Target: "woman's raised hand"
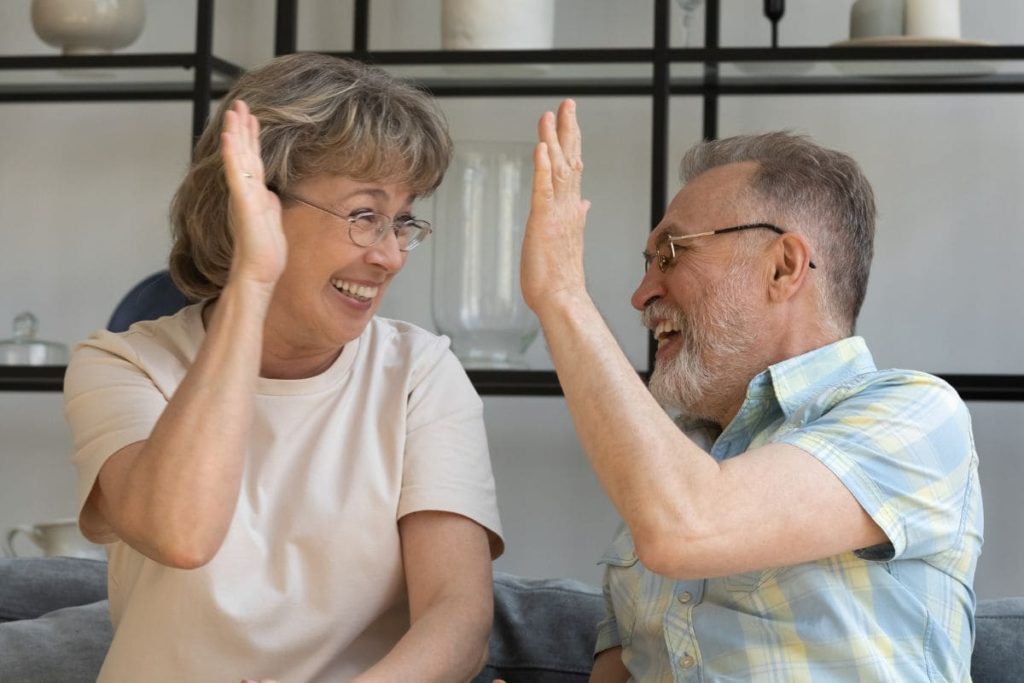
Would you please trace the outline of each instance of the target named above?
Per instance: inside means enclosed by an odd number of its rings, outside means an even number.
[[[230,193],[229,219],[234,241],[233,259],[230,278],[241,278],[272,289],[284,268],[286,260],[287,248],[281,222],[281,206],[278,197],[266,187],[263,162],[260,154],[259,121],[251,114],[246,102],[237,99],[225,114],[221,142],[224,170]]]

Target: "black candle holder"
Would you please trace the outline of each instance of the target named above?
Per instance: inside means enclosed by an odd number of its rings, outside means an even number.
[[[774,49],[778,47],[778,23],[784,15],[785,9],[785,0],[764,0],[764,15],[770,20],[772,25],[771,45]]]

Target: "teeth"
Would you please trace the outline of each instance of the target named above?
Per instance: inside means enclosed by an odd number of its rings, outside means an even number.
[[[338,290],[358,298],[366,300],[373,299],[378,293],[380,287],[367,285],[362,285],[338,279],[332,279],[331,284]]]
[[[654,338],[660,341],[665,337],[672,332],[676,332],[680,331],[680,327],[676,324],[666,320],[662,320],[656,326],[654,332]]]

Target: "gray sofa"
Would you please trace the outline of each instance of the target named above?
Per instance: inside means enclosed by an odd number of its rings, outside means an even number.
[[[34,559],[0,559],[0,683],[75,683],[95,680],[112,633],[107,611],[105,562],[67,558],[38,558]],[[596,624],[603,614],[603,602],[599,589],[576,581],[561,579],[526,579],[498,573],[495,577],[495,621],[491,637],[489,664],[472,683],[490,683],[496,677],[511,683],[583,683],[588,679]],[[1021,683],[1024,679],[1024,597],[980,602],[977,615],[976,644],[971,666],[974,683]]]

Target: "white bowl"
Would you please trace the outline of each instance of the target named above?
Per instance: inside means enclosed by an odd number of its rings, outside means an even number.
[[[107,54],[132,43],[141,33],[145,18],[144,0],[32,0],[31,15],[34,30],[45,43],[62,48],[65,55]]]

